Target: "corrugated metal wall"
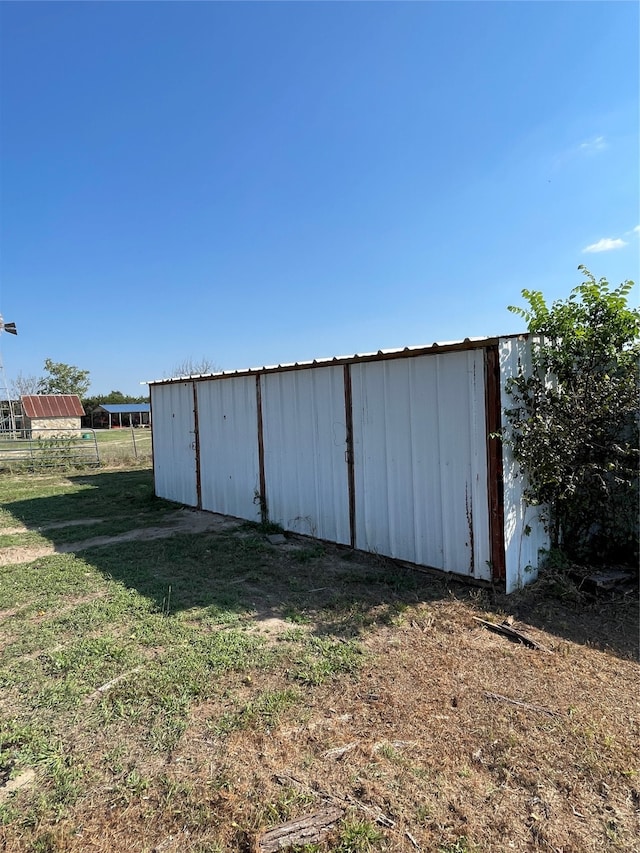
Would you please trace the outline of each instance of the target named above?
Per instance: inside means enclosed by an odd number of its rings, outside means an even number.
[[[161,497],[192,506],[198,506],[198,497],[196,463],[196,442],[194,392],[193,383],[189,381],[159,386],[150,386],[153,418],[152,424],[154,451],[154,477],[156,494]]]
[[[270,520],[280,523],[285,529],[344,544],[350,543],[347,473],[345,461],[346,443],[345,407],[343,370],[340,366],[269,374],[262,376],[262,389],[266,496]]]
[[[508,591],[533,579],[527,565],[537,565],[538,550],[547,543],[538,518],[523,506],[521,481],[507,452],[488,437],[500,426],[501,402],[506,399],[504,375],[526,354],[527,344],[511,338],[488,344],[463,346],[447,350],[346,359],[335,365],[294,366],[200,379],[151,383],[156,493],[163,497],[224,514],[257,521],[262,513],[289,530],[482,580],[505,580]]]
[[[487,580],[491,578],[487,485],[487,449],[485,424],[483,349],[352,365],[356,502],[356,547],[401,559]]]
[[[257,412],[256,379],[252,376],[235,378],[233,382],[196,382],[199,435],[201,494],[202,508],[227,515],[254,520],[260,520],[260,480],[257,435]]]

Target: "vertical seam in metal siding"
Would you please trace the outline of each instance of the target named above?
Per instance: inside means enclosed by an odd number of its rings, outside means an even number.
[[[152,474],[154,490],[154,495],[158,496],[157,495],[156,482],[156,475],[155,454],[153,450],[154,445],[153,436],[153,414],[152,416],[153,406],[152,402],[153,394],[153,390],[150,386],[149,391],[149,399],[150,411],[149,415],[150,421],[151,441],[152,453]]]
[[[202,509],[201,465],[200,460],[200,441],[198,416],[197,383],[192,382],[193,405],[194,421],[194,442],[195,464],[196,486],[196,492],[197,508]]]
[[[441,417],[441,383],[442,361],[440,355],[435,355],[435,390],[436,424],[437,435],[436,439],[437,455],[438,481],[438,490],[440,505],[440,526],[441,560],[443,570],[447,570],[449,556],[448,549],[448,545],[445,534],[445,521],[444,490],[445,486],[443,468],[442,430]]]
[[[257,413],[257,431],[260,492],[259,496],[261,519],[264,524],[268,521],[268,509],[266,489],[263,423],[261,378],[260,374],[256,374],[256,391]]]
[[[417,492],[416,471],[418,454],[416,450],[416,416],[414,412],[416,405],[412,391],[417,395],[424,392],[424,387],[417,382],[415,362],[407,362],[406,370],[408,390],[408,444],[412,474],[411,480],[413,525],[413,549],[414,561],[417,562],[417,555],[422,553],[422,542],[418,540],[422,529],[422,519],[418,514],[420,509],[421,513],[425,511],[420,502]]]
[[[498,347],[486,347],[485,352],[485,410],[487,441],[487,476],[489,516],[490,550],[493,581],[504,581],[506,577],[506,569],[504,527],[504,500],[502,451],[501,440],[496,435],[501,427],[501,403]]]
[[[477,386],[476,365],[476,358],[473,350],[466,353],[467,375],[470,381],[467,390],[467,407],[468,411],[467,424],[467,430],[469,461],[468,474],[469,478],[465,487],[466,496],[466,510],[469,529],[469,575],[474,577],[476,570],[476,545],[474,507],[473,505],[474,491],[475,455],[477,429],[476,390]]]
[[[351,548],[355,548],[356,528],[355,470],[353,438],[353,411],[351,374],[350,365],[344,364],[344,381],[345,416],[346,434],[346,446],[345,459],[347,467],[348,500],[349,516],[350,544]]]
[[[384,455],[384,464],[383,468],[385,476],[386,502],[387,507],[392,506],[392,502],[389,459],[390,455],[389,438],[389,408],[388,404],[389,396],[388,388],[389,384],[389,380],[387,368],[387,362],[382,362],[382,374],[383,378],[382,387],[383,409],[382,419],[383,431],[382,452]],[[396,531],[395,514],[392,518],[391,512],[385,513],[387,539],[391,556],[393,556],[397,539],[395,535]]]

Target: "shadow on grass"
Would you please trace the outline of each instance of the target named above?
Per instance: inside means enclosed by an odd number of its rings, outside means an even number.
[[[60,521],[67,521],[99,516],[106,517],[131,513],[143,513],[152,509],[159,510],[161,505],[175,507],[175,505],[155,498],[153,491],[153,482],[151,469],[108,471],[99,471],[80,474],[69,474],[66,478],[74,490],[61,494],[60,485],[54,480],[50,485],[32,479],[27,475],[22,478],[25,488],[17,488],[18,493],[26,494],[23,499],[3,503],[3,509],[11,513],[16,521],[33,528]],[[30,496],[35,490],[39,493],[37,497]]]
[[[352,635],[373,622],[393,620],[409,603],[450,597],[446,582],[374,558],[299,537],[289,537],[285,546],[271,546],[258,526],[240,521],[230,529],[194,534],[182,532],[147,541],[124,541],[77,552],[103,575],[139,592],[158,609],[175,613],[194,610],[195,618],[223,622],[245,618],[260,620],[283,619],[293,627],[304,625],[321,633]],[[40,532],[40,536],[56,547],[96,535],[121,535],[140,527],[169,525],[169,518],[180,506],[153,496],[152,472],[147,470],[86,473],[66,477],[70,490],[45,495],[6,502],[4,506],[16,522]]]
[[[508,609],[516,618],[534,627],[575,643],[602,649],[624,658],[639,659],[640,615],[638,594],[610,594],[586,595],[570,583],[562,584],[562,592],[543,575],[537,584],[508,596],[495,597],[495,604],[500,600],[503,611]]]
[[[353,637],[372,624],[395,624],[409,605],[441,601],[454,597],[495,614],[499,622],[508,611],[517,618],[561,638],[606,649],[624,657],[636,656],[638,631],[637,602],[563,602],[549,596],[549,590],[527,590],[512,597],[476,589],[449,575],[439,576],[399,566],[392,561],[291,535],[285,545],[272,546],[256,526],[238,521],[237,527],[195,534],[179,533],[148,541],[126,541],[82,550],[81,557],[106,577],[140,593],[160,611],[187,614],[193,609],[194,619],[222,623],[248,619],[263,620],[280,619],[314,633]],[[100,472],[69,476],[70,491],[42,495],[3,503],[16,522],[38,529],[52,544],[77,540],[82,519],[102,519],[103,531],[91,527],[90,536],[100,533],[122,533],[142,526],[161,525],[179,505],[154,497],[151,470]],[[62,526],[63,521],[74,521],[76,528]]]

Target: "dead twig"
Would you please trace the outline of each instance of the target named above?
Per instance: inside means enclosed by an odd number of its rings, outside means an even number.
[[[390,747],[397,750],[401,749],[405,747],[415,746],[417,742],[415,741],[390,741],[386,740],[375,743],[372,748],[372,752],[375,753],[386,747]]]
[[[341,747],[336,747],[329,750],[323,753],[323,758],[335,758],[340,757],[346,753],[351,751],[357,747],[359,742],[355,741]]]
[[[562,714],[544,707],[516,700],[506,696],[485,691],[484,694],[485,697],[496,701],[502,701],[523,708],[523,709],[545,714],[550,716],[561,717]]]
[[[405,834],[408,839],[412,844],[416,850],[420,851],[421,849],[419,844],[412,834],[408,831],[405,831]]]
[[[395,822],[382,813],[379,809],[373,808],[366,805],[350,795],[343,799],[353,805],[371,815],[378,824],[387,828],[392,829],[395,827]]]
[[[131,670],[116,677],[97,688],[93,693],[86,697],[85,701],[87,704],[94,700],[109,690],[121,681],[138,672],[142,669],[142,665]]]

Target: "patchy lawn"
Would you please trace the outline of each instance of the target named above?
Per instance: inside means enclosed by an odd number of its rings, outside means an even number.
[[[565,853],[635,850],[639,833],[638,600],[589,599],[567,584],[561,601],[548,578],[522,594],[509,597],[399,567],[387,561],[288,535],[285,545],[270,545],[258,527],[207,514],[187,513],[153,497],[149,470],[4,478],[0,482],[0,849],[8,851],[260,851],[265,832],[288,821],[333,809],[327,836],[295,849],[312,851],[561,851]],[[507,618],[549,651],[535,650],[487,630],[475,617],[499,623]]]

